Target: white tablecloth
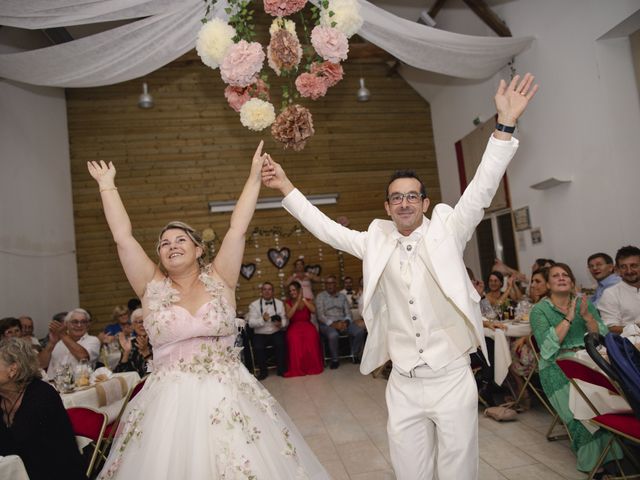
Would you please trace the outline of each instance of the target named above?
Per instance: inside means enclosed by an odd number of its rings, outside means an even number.
[[[523,323],[503,322],[507,326],[507,330],[484,328],[484,336],[494,339],[494,358],[490,360],[494,368],[494,380],[496,384],[501,385],[504,381],[507,375],[512,362],[509,345],[509,341],[506,337],[518,337],[527,336],[531,334],[530,324],[527,322]]]
[[[85,407],[94,409],[102,412],[106,414],[108,418],[108,422],[115,420],[124,402],[124,398],[121,398],[114,402],[101,407],[98,393],[94,385],[88,388],[61,395],[62,400],[65,408],[76,407]],[[139,382],[141,376],[136,372],[115,373],[112,378],[107,381],[112,382],[117,378],[122,378],[126,383],[128,391]]]
[[[29,480],[25,467],[20,457],[16,455],[3,456],[5,457],[0,456],[0,479],[13,480]]]
[[[576,379],[576,383],[596,408],[600,414],[613,413],[627,413],[631,412],[631,408],[624,398],[618,395],[610,393],[608,389],[585,382]],[[586,421],[596,416],[592,409],[575,388],[573,384],[570,384],[569,399],[569,408],[576,419],[584,421],[584,426],[593,432],[598,428]],[[577,351],[574,359],[591,368],[601,372],[585,350]]]

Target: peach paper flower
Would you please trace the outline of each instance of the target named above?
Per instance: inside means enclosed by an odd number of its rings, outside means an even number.
[[[315,62],[311,65],[310,72],[315,75],[323,78],[328,87],[332,87],[336,85],[342,79],[344,74],[343,67],[339,64],[326,61],[321,63]]]
[[[274,70],[277,75],[281,74],[282,70],[294,70],[298,65],[302,56],[302,50],[301,45],[296,35],[285,29],[279,29],[271,36],[271,40],[267,50],[268,65]]]
[[[297,78],[295,82],[296,87],[301,96],[315,100],[325,95],[327,91],[328,85],[323,77],[317,76],[311,73],[302,73]]]
[[[245,87],[254,82],[257,75],[262,68],[265,57],[262,47],[258,42],[249,43],[244,40],[240,40],[239,42],[230,47],[220,66],[221,77],[224,82],[232,86]]]
[[[278,17],[283,17],[288,16],[301,10],[306,4],[307,0],[264,0],[264,9],[267,14]]]
[[[270,100],[269,90],[268,87],[264,81],[258,78],[255,82],[246,87],[240,87],[228,86],[225,88],[224,95],[232,109],[239,113],[244,104],[252,98],[258,98],[266,101]]]
[[[283,110],[277,117],[271,128],[272,136],[278,141],[284,144],[285,148],[291,148],[296,151],[300,151],[304,149],[306,142],[314,133],[312,117],[310,111],[298,104],[294,104]]]
[[[347,60],[348,46],[348,41],[346,35],[342,32],[334,28],[326,26],[317,26],[312,30],[311,37],[311,43],[318,54],[324,59],[333,63],[338,63],[343,60]]]

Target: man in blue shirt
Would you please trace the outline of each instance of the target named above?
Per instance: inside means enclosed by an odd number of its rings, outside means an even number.
[[[588,268],[591,275],[597,282],[597,287],[594,294],[591,296],[590,300],[597,308],[597,304],[603,293],[606,289],[618,283],[621,279],[614,271],[614,263],[612,257],[605,253],[597,252],[588,257]]]
[[[351,352],[354,356],[356,363],[359,361],[364,343],[365,334],[365,330],[354,323],[351,316],[350,306],[346,296],[339,292],[337,288],[337,280],[335,276],[331,275],[326,278],[325,283],[325,291],[321,292],[316,298],[316,313],[319,323],[320,332],[324,338],[326,338],[329,345],[331,360],[330,368],[335,369],[339,367],[338,358],[338,340],[340,335],[345,333],[349,335],[351,344]]]

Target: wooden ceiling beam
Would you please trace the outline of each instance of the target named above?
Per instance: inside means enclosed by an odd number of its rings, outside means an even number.
[[[436,1],[429,11],[428,14],[432,19],[435,19],[435,17],[443,6],[444,6],[444,3],[448,0],[436,0]]]
[[[466,5],[486,24],[498,35],[502,37],[511,37],[512,34],[507,26],[489,7],[484,0],[463,0]]]

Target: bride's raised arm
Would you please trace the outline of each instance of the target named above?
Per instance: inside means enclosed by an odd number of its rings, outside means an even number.
[[[230,222],[230,227],[225,236],[219,251],[213,263],[214,269],[228,287],[234,290],[238,279],[244,252],[246,233],[254,212],[261,185],[261,170],[264,162],[270,156],[262,153],[264,141],[261,141],[257,148],[253,157],[250,173],[232,214]]]
[[[147,283],[153,278],[157,268],[153,261],[148,257],[144,250],[133,236],[131,222],[116,188],[115,183],[116,169],[111,161],[107,165],[104,161],[96,162],[87,162],[88,171],[98,184],[106,219],[117,247],[119,258],[128,280],[133,289],[138,296],[142,297]]]

